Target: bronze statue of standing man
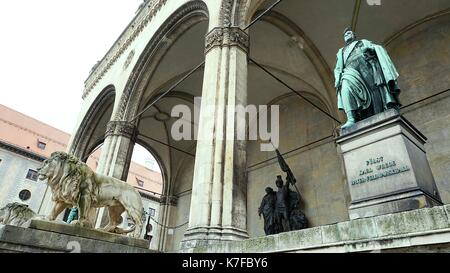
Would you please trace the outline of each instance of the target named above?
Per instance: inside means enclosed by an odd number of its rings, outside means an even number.
[[[289,185],[289,180],[285,184],[279,174],[275,182],[277,186],[278,190],[276,193],[275,212],[275,221],[277,225],[278,230],[277,234],[279,232],[291,231],[289,220],[290,220],[290,213],[289,192],[290,194]]]
[[[266,194],[261,201],[261,204],[258,210],[258,212],[259,216],[263,215],[264,221],[264,230],[266,235],[270,235],[275,234],[277,233],[277,229],[275,221],[275,212],[276,194],[273,189],[274,188],[268,187],[267,186],[265,190]]]
[[[344,32],[344,40],[346,45],[338,51],[335,72],[335,85],[337,93],[337,99],[338,109],[345,111],[347,118],[347,122],[340,128],[345,128],[361,120],[384,111],[391,108],[398,109],[400,105],[399,98],[400,91],[397,81],[399,75],[389,56],[384,48],[367,40],[357,40],[354,32],[348,27]]]

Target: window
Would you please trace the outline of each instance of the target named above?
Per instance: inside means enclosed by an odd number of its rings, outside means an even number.
[[[132,218],[128,217],[127,219],[127,223],[128,227],[134,227],[135,225],[135,224]]]
[[[43,142],[38,140],[37,145],[38,148],[44,150],[46,146],[46,143]]]
[[[37,181],[38,175],[37,171],[30,169],[29,169],[27,174],[26,177],[28,179],[35,181]]]
[[[155,209],[151,208],[149,208],[149,215],[150,217],[154,217],[155,215]]]
[[[31,195],[31,192],[28,190],[25,189],[21,191],[20,190],[19,197],[22,201],[26,201],[30,199]]]
[[[143,187],[144,183],[144,181],[137,178],[136,179],[137,183],[139,187]]]

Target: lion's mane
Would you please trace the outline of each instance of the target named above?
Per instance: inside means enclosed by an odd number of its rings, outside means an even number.
[[[82,162],[75,156],[62,152],[55,152],[51,154],[51,159],[58,161],[58,168],[56,171],[57,174],[49,181],[49,185],[52,191],[54,201],[64,201],[73,205],[78,205],[80,194],[80,186],[81,182],[87,183],[89,184],[83,185],[91,193],[94,203],[96,200],[96,187],[95,183],[91,183],[89,179],[86,179],[87,176],[93,175],[92,169],[86,164]]]

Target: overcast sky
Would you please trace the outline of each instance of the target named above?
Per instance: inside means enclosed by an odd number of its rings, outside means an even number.
[[[0,103],[68,133],[72,134],[82,101],[81,97],[84,86],[84,82],[94,64],[103,57],[131,20],[143,0],[79,0],[75,1],[59,0],[5,0],[0,2]]]

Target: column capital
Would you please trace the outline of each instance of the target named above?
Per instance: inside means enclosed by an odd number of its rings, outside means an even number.
[[[132,139],[135,137],[136,127],[134,123],[135,122],[123,121],[110,121],[109,123],[108,121],[105,137],[113,135],[122,136]]]
[[[249,44],[249,37],[247,33],[238,27],[216,27],[209,32],[206,36],[205,41],[205,55],[213,48],[218,46],[220,47],[227,46],[231,47],[232,46],[236,46],[248,54]]]
[[[175,206],[177,205],[178,197],[174,196],[162,195],[160,198],[160,204],[163,205],[170,205]]]

